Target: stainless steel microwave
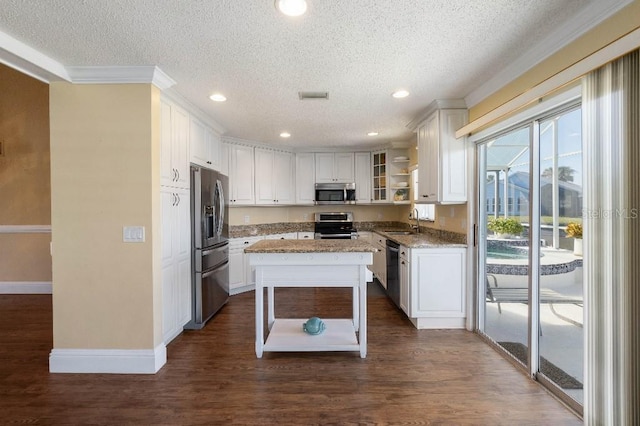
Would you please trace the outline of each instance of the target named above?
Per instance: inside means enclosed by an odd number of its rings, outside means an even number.
[[[356,202],[355,183],[315,183],[315,204],[319,205],[334,204],[355,204]]]

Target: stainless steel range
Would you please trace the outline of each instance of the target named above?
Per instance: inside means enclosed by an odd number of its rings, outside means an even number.
[[[354,227],[353,222],[353,213],[349,212],[322,212],[318,213],[315,213],[315,220],[314,239],[357,239],[357,231]]]

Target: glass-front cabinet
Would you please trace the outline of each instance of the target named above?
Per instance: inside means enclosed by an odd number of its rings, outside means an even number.
[[[405,148],[392,148],[384,150],[372,152],[373,201],[375,203],[410,203],[410,180],[409,163],[410,161]]]
[[[372,190],[373,198],[373,202],[387,202],[387,182],[386,159],[386,151],[378,151],[372,153],[372,169],[373,185]]]

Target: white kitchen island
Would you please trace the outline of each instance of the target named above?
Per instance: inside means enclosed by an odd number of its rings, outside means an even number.
[[[294,352],[307,351],[359,351],[362,358],[366,358],[366,321],[367,313],[366,292],[367,286],[366,277],[367,265],[372,264],[376,248],[367,242],[360,240],[337,240],[262,240],[245,249],[245,253],[249,254],[249,263],[256,268],[256,286],[255,295],[256,317],[256,356],[261,359],[264,351]],[[335,319],[323,319],[327,329],[319,335],[310,335],[304,332],[302,327],[307,318],[275,318],[274,287],[353,287],[353,318]],[[264,334],[264,288],[267,288],[267,314],[268,334],[266,340]]]

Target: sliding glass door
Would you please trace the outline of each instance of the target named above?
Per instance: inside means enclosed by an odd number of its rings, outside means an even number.
[[[484,312],[483,330],[490,338],[508,351],[523,365],[528,365],[528,332],[529,315],[527,303],[513,303],[517,300],[527,301],[529,264],[528,255],[528,241],[526,227],[529,213],[528,188],[529,179],[531,126],[525,126],[500,134],[479,146],[482,161],[479,166],[481,187],[480,232],[483,237],[481,246],[484,253],[481,260],[484,264],[482,278],[486,293]]]
[[[581,226],[582,210],[582,158],[581,113],[578,103],[521,122],[515,126],[480,140],[477,145],[478,197],[478,292],[485,296],[479,298],[479,331],[530,373],[580,412],[582,401],[583,335]]]

